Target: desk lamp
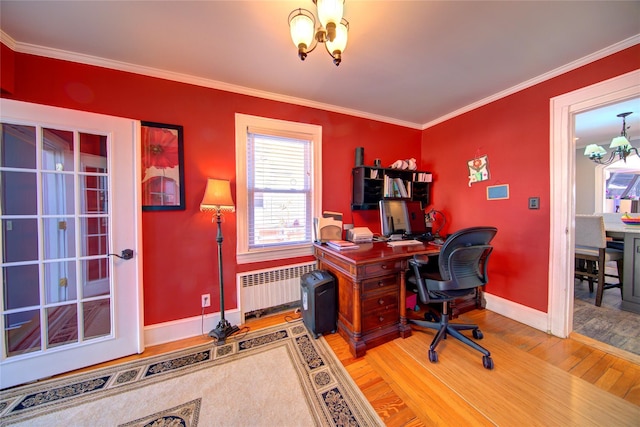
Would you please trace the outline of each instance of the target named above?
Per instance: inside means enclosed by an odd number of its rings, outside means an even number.
[[[436,214],[440,214],[442,221],[440,225],[432,236],[434,240],[432,241],[436,244],[440,244],[444,243],[444,239],[440,236],[440,232],[443,228],[446,223],[446,218],[442,212],[434,209],[432,209],[426,214],[427,218],[427,222],[435,223],[436,219]]]
[[[221,318],[216,328],[209,332],[209,336],[216,340],[216,345],[221,345],[225,343],[226,338],[239,330],[238,326],[232,326],[225,318],[224,294],[222,252],[222,247],[223,237],[221,227],[221,222],[222,212],[234,212],[235,208],[231,194],[230,183],[228,180],[213,179],[208,179],[203,199],[200,205],[200,210],[204,212],[213,212],[212,223],[215,219],[217,226],[218,266],[218,272],[220,295],[220,308]]]

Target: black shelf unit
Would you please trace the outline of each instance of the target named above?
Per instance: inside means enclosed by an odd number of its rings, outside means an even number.
[[[367,166],[358,166],[352,169],[353,185],[352,201],[351,210],[369,210],[378,209],[378,204],[381,199],[403,199],[421,202],[424,208],[430,203],[431,182],[424,181],[425,175],[431,175],[428,171],[405,170]],[[404,188],[404,193],[400,188]]]

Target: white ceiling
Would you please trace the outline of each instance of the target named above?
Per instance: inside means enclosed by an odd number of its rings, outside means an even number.
[[[300,61],[289,35],[287,19],[290,12],[299,7],[314,9],[312,0],[275,1],[24,1],[0,0],[0,37],[17,51],[63,58],[199,83],[204,85],[360,115],[418,128],[428,126],[500,95],[514,91],[542,78],[552,76],[640,41],[640,1],[379,1],[345,0],[345,17],[350,23],[349,41],[340,66],[336,67],[322,45],[312,52],[304,62]],[[615,111],[610,124],[615,135],[622,128]],[[635,116],[640,119],[640,108],[634,107]]]

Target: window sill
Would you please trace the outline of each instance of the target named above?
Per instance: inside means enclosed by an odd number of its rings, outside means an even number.
[[[257,262],[276,260],[313,255],[313,246],[309,244],[299,246],[282,248],[271,248],[259,250],[254,250],[249,252],[237,253],[236,258],[237,264],[245,264]]]

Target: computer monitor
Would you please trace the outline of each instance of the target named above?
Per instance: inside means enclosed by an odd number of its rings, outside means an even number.
[[[379,204],[381,227],[381,234],[386,237],[392,237],[390,236],[400,237],[409,232],[409,217],[405,200],[380,200]]]

